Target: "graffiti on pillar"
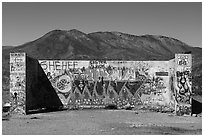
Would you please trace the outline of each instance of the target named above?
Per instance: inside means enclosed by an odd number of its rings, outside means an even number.
[[[26,87],[26,75],[25,70],[26,64],[25,60],[26,56],[25,53],[10,53],[10,93],[14,110],[14,112],[25,113],[25,101],[26,97],[25,93]]]
[[[191,72],[192,62],[192,58],[191,54],[176,54],[175,59],[176,64],[175,67],[175,77],[176,75],[175,84],[175,92],[176,90],[175,96],[177,104],[177,108],[176,108],[179,113],[188,114],[192,113],[191,112],[191,97],[192,89],[191,91],[192,85],[192,77]]]
[[[177,91],[178,89],[177,94],[177,101],[180,102],[188,104],[190,104],[190,98],[191,90],[191,86],[190,71],[186,71],[182,72],[178,71],[176,72],[177,82]]]
[[[10,71],[13,72],[20,72],[24,73],[25,71],[25,53],[10,53]]]

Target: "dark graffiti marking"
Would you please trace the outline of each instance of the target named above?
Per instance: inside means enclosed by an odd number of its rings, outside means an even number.
[[[19,71],[24,72],[25,70],[25,54],[21,53],[23,54],[17,54],[11,53],[10,56],[10,70],[11,74],[13,72],[21,72]]]
[[[188,64],[189,64],[188,56],[183,55],[178,57],[178,63],[177,61],[178,65],[184,66]]]
[[[132,80],[132,81],[136,80],[140,81],[145,79],[145,78],[148,74],[148,67],[150,67],[146,64],[144,65],[143,66],[141,62],[133,64],[135,63],[132,62],[132,64],[127,62],[120,61],[116,62],[116,60],[114,65],[113,63],[114,61],[88,61],[61,61],[58,60],[54,61],[50,61],[42,60],[44,61],[39,61],[43,69],[46,73],[50,72],[51,73],[61,72],[65,71],[65,70],[70,72],[72,76],[76,79],[80,79],[77,77],[85,77],[81,79],[93,80],[96,81],[99,77],[103,77],[105,81],[106,80]],[[137,65],[139,65],[140,69],[139,70]]]
[[[191,85],[190,72],[188,71],[180,72],[178,71],[176,72],[177,76],[177,85],[178,89],[177,94],[177,101],[180,102],[190,104],[191,87]]]
[[[156,76],[168,76],[168,72],[156,72],[156,74],[155,72]]]
[[[107,64],[106,61],[102,61],[92,60],[94,61],[90,61],[90,66],[88,66],[92,69],[101,68],[105,68],[105,64]]]
[[[25,87],[25,78],[19,77],[21,76],[16,76],[16,80],[15,87],[17,89],[21,89],[22,91]]]
[[[42,65],[43,70],[48,70],[46,69],[51,70],[55,70],[53,71],[57,70],[55,71],[61,70],[74,69],[76,68],[78,64],[77,65],[77,61],[61,61],[55,60],[57,61],[44,61],[40,62],[41,67]]]
[[[68,86],[68,90],[72,89],[71,88],[70,82],[70,78],[64,78],[66,77],[62,78],[57,82],[57,87],[60,91],[64,91],[67,86]]]
[[[47,75],[48,79],[49,79],[53,86],[56,90],[57,92],[66,93],[71,91],[72,87],[72,81],[71,77],[67,74],[65,73],[61,75],[55,76],[57,77],[51,76],[51,75],[48,71]]]

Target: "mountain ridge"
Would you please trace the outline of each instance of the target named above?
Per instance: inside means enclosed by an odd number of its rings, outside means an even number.
[[[139,36],[120,32],[116,31],[112,31],[85,33],[80,31],[76,29],[68,30],[61,30],[57,29],[49,32],[45,34],[37,39],[18,46],[11,46],[7,47],[3,46],[2,51],[2,57],[3,85],[8,88],[4,89],[8,91],[9,69],[9,53],[14,52],[26,52],[28,56],[38,59],[60,59],[91,60],[95,59],[112,60],[133,60],[137,61],[154,60],[168,60],[173,59],[176,53],[180,53],[191,52],[193,56],[193,75],[197,77],[202,80],[202,49],[198,47],[192,47],[181,41],[174,38],[164,36],[160,35],[143,35]],[[201,88],[202,84],[197,85]]]

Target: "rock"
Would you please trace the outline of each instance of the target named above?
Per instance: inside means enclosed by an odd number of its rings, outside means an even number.
[[[11,117],[10,113],[8,112],[4,113],[2,113],[2,120],[9,120]]]
[[[193,117],[197,117],[197,114],[192,114]]]
[[[185,114],[182,116],[187,117],[192,116],[190,115]]]
[[[134,112],[136,114],[140,114],[138,112]]]
[[[37,117],[36,117],[32,117],[29,119],[41,119]]]
[[[106,104],[105,109],[118,109],[117,105],[111,104],[107,105]]]
[[[196,115],[199,117],[202,117],[202,113]]]

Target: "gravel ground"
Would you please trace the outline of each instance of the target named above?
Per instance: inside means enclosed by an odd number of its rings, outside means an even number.
[[[167,113],[160,113],[143,111],[121,110],[109,110],[100,109],[96,110],[78,110],[44,113],[28,115],[14,115],[8,120],[2,120],[2,135],[15,135],[19,134],[24,135],[47,135],[51,134],[56,135],[91,135],[89,134],[98,135],[129,135],[138,134],[142,135],[155,134],[175,134],[173,135],[182,134],[190,134],[194,135],[197,134],[202,135],[202,117],[180,116],[175,116],[171,114]]]

